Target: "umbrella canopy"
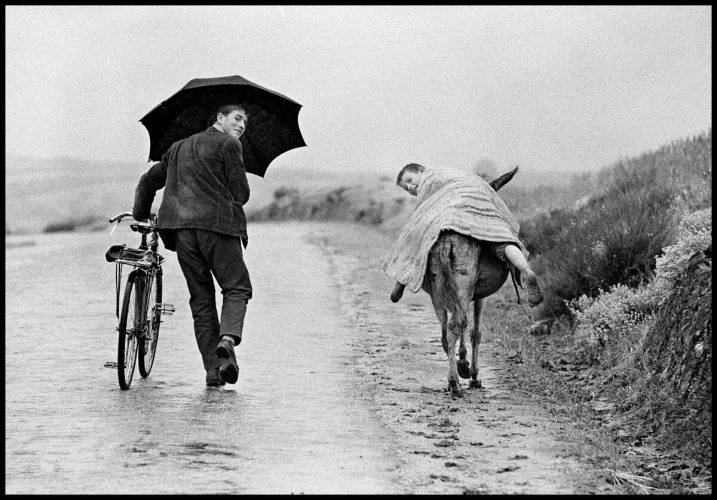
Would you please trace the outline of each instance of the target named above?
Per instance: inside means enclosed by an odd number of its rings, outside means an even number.
[[[306,146],[298,125],[298,114],[302,105],[289,98],[236,75],[226,77],[193,79],[176,93],[147,113],[140,121],[148,130],[150,137],[150,150],[149,161],[158,161],[174,142],[188,137],[209,127],[215,121],[217,108],[224,104],[242,104],[246,107],[249,117],[246,130],[240,139],[242,146],[246,171],[262,177],[271,162],[282,153],[295,148]]]

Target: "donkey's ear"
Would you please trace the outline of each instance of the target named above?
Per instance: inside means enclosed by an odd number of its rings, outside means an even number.
[[[497,191],[504,185],[510,181],[518,170],[518,165],[514,169],[507,173],[494,180],[489,183],[492,188]]]

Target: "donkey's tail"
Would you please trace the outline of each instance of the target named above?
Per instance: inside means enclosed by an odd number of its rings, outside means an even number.
[[[448,327],[452,330],[456,328],[463,329],[467,326],[467,313],[464,309],[457,290],[457,284],[454,278],[454,264],[456,257],[454,251],[452,238],[442,238],[439,244],[435,250],[437,259],[433,260],[437,268],[433,271],[441,276],[442,290],[436,292],[442,307],[451,313],[452,317]]]

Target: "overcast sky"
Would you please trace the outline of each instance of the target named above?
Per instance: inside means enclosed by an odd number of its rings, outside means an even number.
[[[331,169],[369,169],[394,173],[408,162],[466,168],[485,158],[502,167],[517,164],[528,170],[595,170],[613,162],[707,130],[711,125],[711,7],[707,6],[438,6],[286,6],[222,7],[176,6],[6,6],[6,152],[39,157],[67,156],[84,159],[132,161],[144,166],[149,154],[149,135],[138,119],[194,78],[239,75],[290,97],[303,105],[298,119],[308,147],[291,151],[276,159],[271,168],[311,167]]]

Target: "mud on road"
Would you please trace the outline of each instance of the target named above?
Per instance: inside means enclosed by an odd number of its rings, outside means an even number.
[[[397,454],[402,464],[395,477],[411,492],[421,493],[476,494],[565,494],[610,493],[613,489],[598,473],[577,459],[573,446],[562,440],[572,423],[550,413],[541,402],[540,396],[515,390],[518,383],[507,360],[499,355],[506,315],[511,315],[511,325],[522,325],[526,335],[532,322],[517,303],[514,291],[509,282],[494,296],[487,299],[482,321],[483,340],[479,352],[481,389],[468,389],[467,379],[461,382],[465,397],[456,400],[446,391],[447,361],[441,346],[439,325],[428,295],[421,291],[415,295],[407,291],[397,305],[390,302],[389,296],[394,284],[379,268],[392,241],[389,236],[367,227],[356,226],[349,231],[338,225],[332,230],[317,226],[313,238],[330,259],[346,321],[352,322],[359,336],[354,342],[361,352],[356,368],[358,384],[364,384],[382,421],[396,436]]]

